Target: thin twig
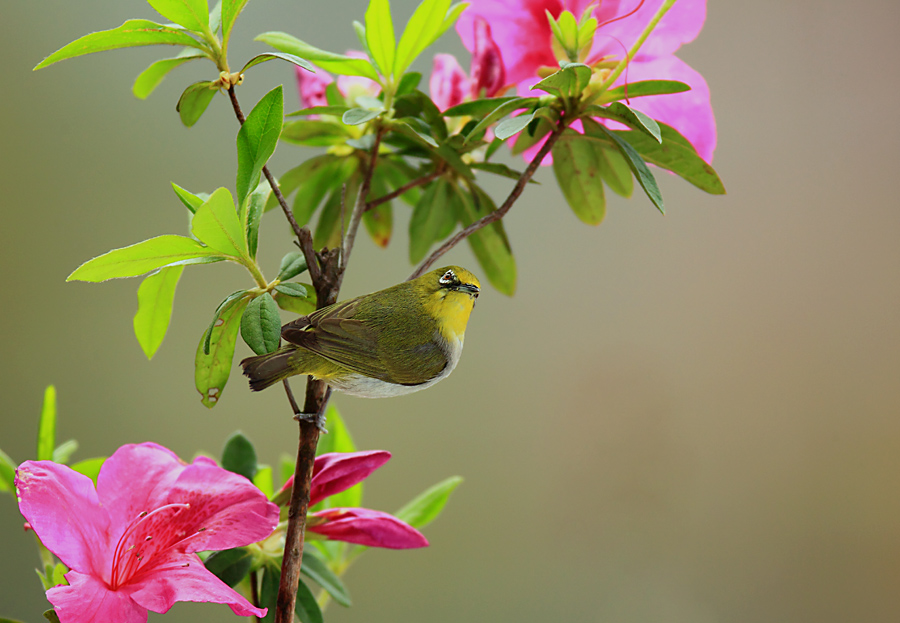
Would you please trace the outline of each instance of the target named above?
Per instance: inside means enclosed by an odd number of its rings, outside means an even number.
[[[463,229],[448,240],[424,260],[410,276],[408,280],[415,279],[423,274],[442,256],[460,242],[475,232],[492,223],[503,218],[513,205],[537,170],[541,163],[568,125],[564,118],[560,118],[556,128],[549,134],[545,143],[520,177],[507,198],[499,208]]]
[[[372,178],[376,164],[379,147],[384,130],[380,125],[376,131],[374,143],[372,148],[370,160],[364,175],[354,207],[346,237],[343,242],[340,265],[339,277],[342,278],[344,272],[351,253],[363,214],[367,206],[366,199],[369,193]]]
[[[307,228],[300,226],[285,199],[276,180],[269,170],[267,166],[263,166],[262,171],[270,186],[282,210],[299,242],[299,246],[307,262],[311,278],[314,284],[321,276],[311,237]],[[228,90],[229,96],[236,116],[240,124],[244,124],[246,120],[236,96],[234,85],[230,85]]]
[[[415,179],[400,187],[394,191],[376,199],[369,201],[365,207],[364,212],[367,212],[382,204],[390,201],[402,195],[413,188],[424,185],[443,175],[443,167],[438,167],[435,171],[419,178]]]
[[[251,587],[251,602],[255,607],[259,608],[260,606],[259,594],[258,585],[258,575],[256,571],[251,571],[249,574],[249,579]],[[261,617],[255,616],[257,623],[260,623]]]

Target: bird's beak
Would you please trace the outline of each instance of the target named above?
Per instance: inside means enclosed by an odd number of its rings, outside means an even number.
[[[476,299],[480,291],[479,287],[472,284],[466,284],[461,284],[455,287],[456,290],[466,292],[473,295]]]

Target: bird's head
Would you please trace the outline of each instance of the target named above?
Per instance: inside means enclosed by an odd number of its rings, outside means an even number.
[[[476,276],[464,268],[456,266],[448,266],[427,273],[417,279],[416,290],[422,298],[426,311],[437,320],[447,336],[462,336],[476,299],[480,292],[480,283]]]

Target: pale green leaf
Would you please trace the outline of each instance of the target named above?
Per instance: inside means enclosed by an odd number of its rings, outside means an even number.
[[[196,212],[191,222],[191,231],[196,238],[205,244],[211,249],[226,255],[237,257],[247,256],[248,252],[243,231],[234,203],[231,193],[225,188],[218,188],[210,197]]]
[[[246,4],[248,0],[223,0],[222,5],[222,32],[224,41],[228,41],[234,24],[238,16]]]
[[[209,332],[202,337],[197,349],[195,360],[195,385],[201,396],[201,402],[210,409],[219,401],[230,374],[237,335],[240,326],[240,320],[242,313],[248,302],[247,297],[242,296],[228,301],[219,312]],[[208,343],[208,347],[205,352],[204,346]]]
[[[60,61],[88,54],[120,48],[153,45],[170,45],[194,47],[206,52],[206,47],[180,29],[146,20],[137,19],[127,21],[117,28],[88,34],[65,46],[44,59],[34,69],[40,69]]]
[[[451,5],[451,0],[423,0],[416,9],[408,21],[399,41],[394,62],[393,72],[396,76],[400,76],[424,50],[436,40],[440,32],[443,21]]]
[[[67,281],[75,280],[93,282],[100,282],[115,278],[134,277],[153,271],[164,266],[217,262],[228,259],[225,255],[202,244],[191,238],[174,235],[163,235],[126,247],[114,250],[85,262],[67,277]]]
[[[217,88],[214,82],[207,81],[201,81],[188,86],[181,95],[176,105],[176,109],[183,124],[187,127],[193,126],[203,114],[217,92]]]
[[[463,480],[460,476],[455,476],[446,479],[428,489],[405,505],[394,514],[397,518],[418,529],[424,527],[436,518],[446,505],[450,495]]]
[[[56,463],[63,464],[67,464],[72,455],[76,452],[79,446],[78,442],[74,439],[70,439],[60,444],[54,449],[51,460]]]
[[[15,487],[14,482],[16,469],[17,465],[6,453],[0,450],[0,491],[15,492]]]
[[[289,53],[311,61],[317,66],[331,73],[341,75],[352,75],[366,77],[376,81],[381,80],[369,61],[324,51],[283,32],[267,32],[258,36],[254,39],[265,43],[283,52]]]
[[[283,119],[283,88],[279,85],[264,96],[253,109],[240,129],[237,138],[238,169],[236,186],[238,205],[241,205],[249,192],[257,186],[262,169],[275,150],[282,129]]]
[[[137,77],[132,87],[133,94],[140,99],[146,99],[152,92],[172,70],[190,61],[206,57],[203,54],[197,53],[192,50],[190,54],[173,58],[159,60],[152,64],[140,74]]]
[[[396,47],[396,43],[390,10],[389,0],[370,0],[365,16],[365,26],[366,40],[370,53],[384,76],[388,77],[392,76]]]
[[[37,460],[52,460],[55,443],[56,421],[57,416],[56,391],[54,385],[48,385],[45,390],[39,425],[36,456]]]
[[[595,225],[600,223],[605,216],[605,196],[600,169],[599,146],[571,130],[566,130],[552,148],[553,169],[562,192],[570,207],[579,219],[588,224]]]
[[[183,266],[163,267],[157,272],[146,277],[141,284],[138,290],[138,308],[133,321],[135,334],[147,358],[151,360],[164,338],[170,321],[175,290],[184,268]]]
[[[209,15],[207,0],[146,0],[154,9],[164,17],[190,30],[200,33],[208,29]]]
[[[352,605],[349,593],[345,585],[335,573],[329,568],[325,562],[309,551],[303,551],[301,572],[306,575],[317,583],[341,605],[347,607]]]
[[[292,54],[282,53],[262,53],[251,58],[240,71],[241,75],[248,69],[252,67],[271,60],[278,59],[286,61],[309,71],[315,74],[315,68],[311,63],[304,59]]]
[[[92,479],[95,485],[101,468],[107,457],[97,457],[80,461],[70,466],[73,470]]]
[[[278,307],[271,294],[267,292],[250,301],[243,313],[240,327],[241,335],[245,342],[257,355],[261,355],[274,352],[280,344],[281,324],[281,319],[278,311]]]

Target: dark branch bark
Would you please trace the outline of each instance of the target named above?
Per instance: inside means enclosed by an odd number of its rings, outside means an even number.
[[[424,185],[439,177],[443,172],[443,168],[437,168],[435,171],[424,176],[413,180],[388,194],[368,202],[365,207],[364,213],[382,204],[390,201],[402,195],[406,192],[413,188]]]
[[[495,211],[483,217],[462,230],[449,239],[424,260],[410,276],[408,280],[415,279],[423,274],[442,256],[460,242],[475,232],[492,223],[503,218],[521,194],[529,181],[533,176],[545,156],[549,153],[556,141],[565,129],[568,124],[561,118],[556,127],[549,135],[545,143],[520,177],[504,203]]]

